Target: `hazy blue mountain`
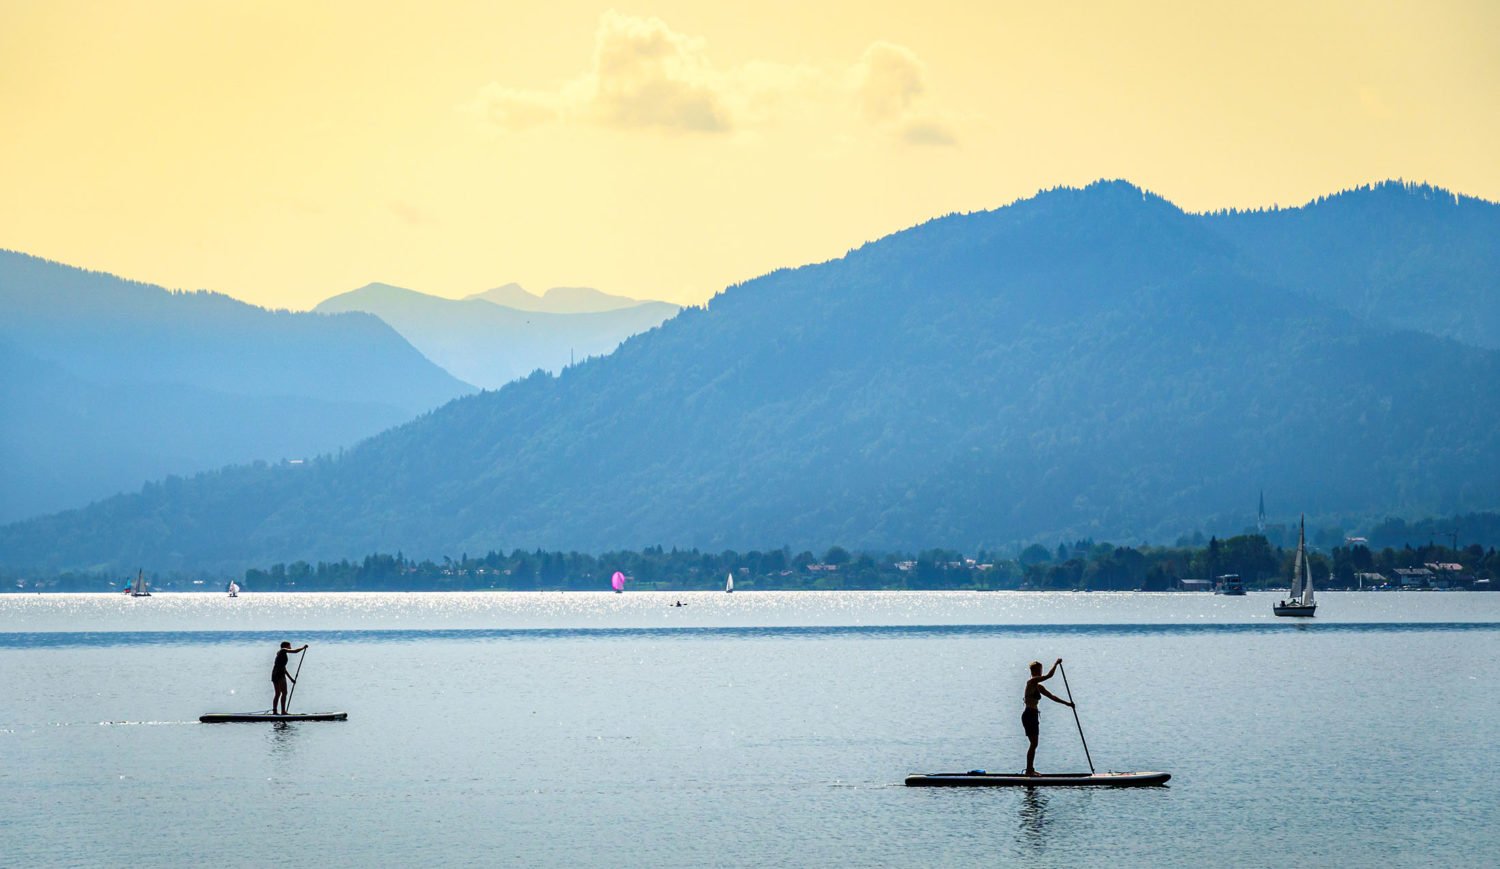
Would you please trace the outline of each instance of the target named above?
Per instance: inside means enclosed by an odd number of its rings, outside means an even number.
[[[1208,214],[1205,223],[1254,259],[1257,268],[1275,279],[1347,310],[1368,322],[1390,327],[1414,329],[1492,349],[1500,349],[1500,205],[1424,185],[1388,182],[1324,197],[1300,208]]]
[[[379,319],[364,314],[336,317],[263,310],[211,292],[181,293],[0,250],[0,404],[5,410],[5,430],[0,438],[0,518],[11,519],[85,503],[172,473],[193,473],[229,463],[307,456],[348,445],[473,390],[431,363]]]
[[[871,243],[830,262],[775,273],[738,285],[602,358],[457,401],[335,457],[297,469],[236,468],[156,487],[90,508],[0,529],[0,562],[12,565],[237,566],[401,550],[411,557],[534,547],[591,550],[659,544],[709,548],[994,546],[1029,538],[1163,541],[1208,522],[1240,528],[1251,520],[1258,493],[1310,515],[1451,513],[1496,507],[1500,492],[1500,353],[1417,332],[1391,330],[1298,291],[1205,219],[1120,181],[1046,193],[995,211],[941,218]]]
[[[531,293],[516,283],[509,283],[502,286],[468,296],[466,299],[478,299],[517,310],[563,314],[574,313],[594,313],[628,308],[648,303],[655,304],[666,304],[605,293],[597,289],[586,287],[553,287],[539,296]]]
[[[637,302],[585,288],[557,288],[538,298],[513,285],[502,288],[456,301],[377,283],[327,299],[314,309],[319,312],[365,311],[381,318],[437,364],[466,381],[485,388],[496,388],[539,369],[558,372],[573,360],[610,353],[626,338],[654,327],[678,312],[677,306],[659,302]],[[580,312],[525,310],[496,303],[493,298],[513,298],[520,294],[540,305],[565,309],[611,304],[610,300],[624,301],[627,306]]]

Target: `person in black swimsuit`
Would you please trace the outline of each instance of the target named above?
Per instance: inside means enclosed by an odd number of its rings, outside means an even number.
[[[292,649],[289,642],[283,640],[276,655],[271,678],[274,688],[272,714],[289,714],[287,707],[287,698],[288,694],[287,685],[288,680],[295,684],[295,678],[289,676],[287,669],[288,655],[304,652],[309,646],[305,645],[297,649]]]
[[[1063,661],[1059,658],[1045,675],[1041,675],[1043,668],[1041,662],[1033,661],[1029,666],[1031,677],[1026,684],[1024,692],[1024,708],[1021,719],[1029,744],[1027,755],[1025,775],[1032,776],[1038,775],[1034,768],[1034,760],[1039,738],[1039,702],[1042,695],[1060,704],[1071,707],[1072,703],[1057,697],[1045,689],[1041,684],[1053,676]]]

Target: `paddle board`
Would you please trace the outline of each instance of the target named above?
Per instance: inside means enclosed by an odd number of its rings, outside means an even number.
[[[349,715],[345,712],[299,713],[295,714],[277,714],[266,712],[248,712],[246,713],[210,713],[200,716],[200,723],[270,722],[335,721],[345,721]]]
[[[1032,776],[1009,773],[989,773],[981,771],[972,771],[963,773],[910,774],[905,780],[906,786],[945,787],[1002,786],[1095,786],[1114,787],[1163,785],[1170,779],[1170,774],[1163,772],[1127,772],[1047,774]]]

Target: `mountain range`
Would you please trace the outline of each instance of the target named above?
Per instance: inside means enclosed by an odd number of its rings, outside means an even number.
[[[0,432],[0,521],[81,505],[171,474],[189,474],[233,463],[307,457],[345,447],[473,390],[429,361],[378,318],[364,313],[333,316],[265,310],[216,293],[171,291],[14,252],[0,251],[0,401],[6,416]]]
[[[81,509],[0,528],[0,564],[41,568],[153,566],[229,570],[277,561],[333,559],[399,549],[416,558],[511,547],[594,550],[660,544],[714,549],[767,547],[974,548],[1059,537],[1158,542],[1206,525],[1239,529],[1252,517],[1256,495],[1322,517],[1447,513],[1500,507],[1500,353],[1449,317],[1407,319],[1428,294],[1463,308],[1463,321],[1492,322],[1500,279],[1491,250],[1497,205],[1422,186],[1391,183],[1353,190],[1297,208],[1247,214],[1191,214],[1126,182],[1100,182],[1083,189],[1059,188],[993,211],[945,216],[877,240],[830,262],[777,271],[732,287],[602,357],[459,400],[344,451],[294,468],[242,466],[169,482]]]
[[[467,299],[478,299],[518,310],[563,314],[596,313],[628,308],[649,302],[628,297],[606,293],[590,287],[553,287],[538,295],[531,293],[516,283],[510,283],[465,297]]]
[[[553,288],[540,297],[512,283],[455,301],[381,283],[374,283],[323,301],[313,310],[324,313],[359,311],[374,314],[395,329],[426,356],[457,377],[484,388],[495,389],[539,369],[556,373],[576,360],[609,353],[625,338],[656,326],[677,313],[679,307],[663,302],[634,300],[588,288]]]

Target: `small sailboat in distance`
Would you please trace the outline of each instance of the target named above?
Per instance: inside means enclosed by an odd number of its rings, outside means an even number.
[[[625,575],[619,571],[615,571],[611,578],[611,583],[614,593],[623,593],[625,583]]]
[[[140,570],[130,593],[132,597],[142,597],[151,596],[143,576],[143,570]]]
[[[228,597],[234,598],[238,596],[239,588],[238,584],[231,579],[227,589]]]
[[[728,593],[733,593],[734,589],[733,573],[727,575],[726,579],[725,592]]]
[[[1299,524],[1299,541],[1294,560],[1289,597],[1285,600],[1278,602],[1273,608],[1274,615],[1292,617],[1313,617],[1316,609],[1310,565],[1305,548],[1305,515]]]

